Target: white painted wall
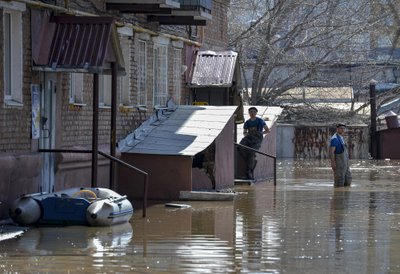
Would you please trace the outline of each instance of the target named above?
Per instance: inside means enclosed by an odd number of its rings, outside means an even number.
[[[294,141],[293,143],[294,135],[294,125],[286,124],[278,124],[277,127],[277,136],[276,141],[277,157],[280,158],[294,158]]]

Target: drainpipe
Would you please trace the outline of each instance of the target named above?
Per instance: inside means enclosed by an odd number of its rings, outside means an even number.
[[[370,85],[370,114],[371,118],[370,131],[370,154],[373,159],[377,159],[377,154],[376,125],[376,87],[377,81],[373,80],[371,80]]]
[[[116,135],[117,101],[117,66],[115,62],[112,62],[111,65],[112,69],[111,90],[111,125],[110,148],[110,152],[111,156],[116,157]],[[114,161],[110,161],[110,177],[109,188],[113,190],[115,186],[114,182],[116,166]]]
[[[98,159],[98,126],[99,104],[99,74],[95,73],[93,76],[93,114],[92,120],[93,118],[92,131],[92,168],[91,187],[97,187],[97,181]]]

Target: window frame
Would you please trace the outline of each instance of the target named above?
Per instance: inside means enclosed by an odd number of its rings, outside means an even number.
[[[139,39],[138,42],[138,68],[137,89],[137,104],[140,105],[147,105],[147,87],[148,83],[147,78],[147,66],[148,62],[147,57],[147,42],[144,40]]]
[[[153,64],[153,106],[166,106],[168,98],[168,45],[155,43],[154,45],[153,52],[154,59]]]
[[[3,46],[3,66],[4,102],[6,105],[17,106],[23,106],[23,22],[22,13],[25,9],[25,5],[12,5],[2,4],[0,7],[3,7]]]
[[[173,65],[172,72],[173,81],[172,88],[172,98],[174,99],[174,103],[178,105],[180,105],[181,96],[182,88],[182,49],[180,48],[173,47],[172,50],[173,50],[172,59],[172,67]]]
[[[118,77],[118,92],[120,103],[120,105],[125,106],[130,106],[131,104],[130,93],[131,95],[131,40],[126,36],[121,36],[121,47],[123,55],[125,67],[125,70],[126,74],[122,76]]]
[[[84,104],[83,98],[84,82],[84,74],[82,73],[70,73],[70,86],[69,99],[69,103],[72,104],[80,105]]]
[[[112,76],[110,75],[104,74],[100,74],[98,75],[99,79],[99,101],[98,103],[100,108],[107,108],[111,107],[111,86]],[[108,93],[107,90],[107,86],[108,88]]]

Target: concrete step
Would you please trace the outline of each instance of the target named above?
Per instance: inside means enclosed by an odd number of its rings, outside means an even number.
[[[254,183],[255,181],[256,180],[246,179],[235,179],[234,182],[236,184],[248,184],[250,185]]]
[[[197,191],[180,191],[180,194],[179,199],[182,200],[203,201],[230,201],[234,199],[235,193],[225,192],[217,192]]]

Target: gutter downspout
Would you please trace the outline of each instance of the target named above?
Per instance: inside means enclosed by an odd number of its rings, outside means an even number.
[[[112,69],[111,92],[111,125],[110,148],[110,155],[114,157],[116,157],[116,139],[117,117],[117,66],[115,62],[112,62],[111,67],[112,65]],[[109,188],[113,190],[115,189],[115,176],[116,164],[114,161],[110,161],[110,175]]]
[[[91,186],[92,188],[97,187],[97,183],[98,159],[98,127],[99,105],[99,74],[95,73],[93,76],[93,99],[92,128],[92,167]]]
[[[376,87],[377,81],[373,80],[371,80],[370,85],[370,112],[371,118],[370,116],[371,121],[370,130],[370,153],[372,158],[375,159],[377,158],[377,152],[376,123]]]

